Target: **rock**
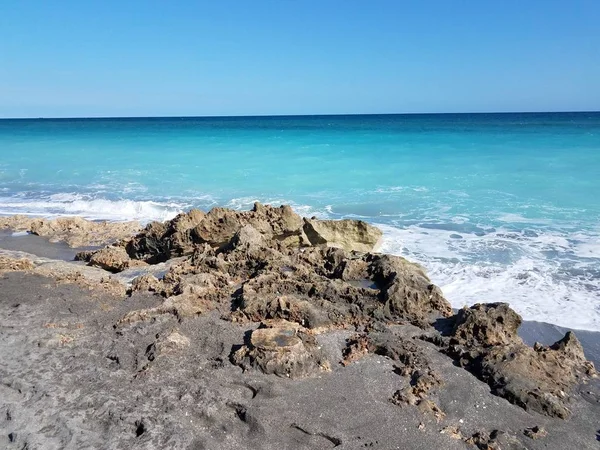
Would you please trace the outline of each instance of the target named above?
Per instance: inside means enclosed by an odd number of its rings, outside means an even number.
[[[131,289],[132,292],[142,291],[159,292],[162,290],[163,286],[162,282],[155,277],[154,275],[150,274],[145,274],[139,276],[132,280],[132,284]]]
[[[189,338],[188,338],[177,331],[173,331],[163,338],[162,335],[158,337],[156,346],[159,353],[163,353],[171,351],[180,350],[190,346],[190,342]]]
[[[207,217],[204,212],[196,209],[192,209],[187,213],[181,213],[173,219],[164,223],[157,222],[153,222],[147,225],[140,233],[129,240],[121,242],[132,259],[144,260],[149,263],[156,263],[165,261],[170,258],[184,255],[192,253],[195,247],[195,243],[191,236],[191,230]]]
[[[0,272],[7,271],[21,271],[34,270],[35,266],[32,261],[26,258],[14,258],[4,255],[0,255]]]
[[[487,304],[478,304],[468,309],[461,310],[454,318],[455,322],[446,352],[476,376],[490,385],[492,392],[527,410],[533,410],[552,417],[568,418],[571,413],[567,406],[570,392],[574,386],[597,375],[593,364],[585,359],[582,347],[573,333],[569,331],[563,339],[548,347],[537,344],[532,348],[524,344],[517,333],[522,318],[504,303]]]
[[[505,303],[491,303],[489,304],[477,304],[469,308],[463,308],[457,313],[452,333],[453,339],[463,345],[473,346],[474,345],[492,346],[499,345],[507,345],[516,342],[520,342],[517,332],[522,322],[522,318]]]
[[[380,239],[382,234],[380,230],[364,222],[352,220],[330,221],[307,219],[305,221],[288,206],[275,207],[256,203],[251,211],[236,211],[224,208],[213,208],[206,214],[198,210],[192,210],[164,223],[152,222],[133,238],[121,241],[119,245],[125,248],[129,256],[133,259],[145,261],[152,264],[162,262],[174,257],[192,254],[203,245],[208,245],[217,250],[234,249],[244,241],[252,240],[254,247],[260,246],[259,240],[270,243],[265,247],[276,248],[297,248],[316,245],[345,248],[346,250],[371,251]],[[311,240],[307,237],[306,232],[310,232]]]
[[[321,354],[314,337],[308,335],[300,326],[284,321],[277,321],[261,325],[264,327],[253,331],[246,345],[232,352],[231,359],[233,363],[247,370],[251,368],[257,369],[267,374],[274,374],[281,377],[297,378],[316,374],[324,370],[329,370],[329,364]]]
[[[54,219],[33,218],[20,215],[0,218],[0,229],[7,228],[17,231],[25,231],[48,238],[50,242],[65,242],[71,247],[99,246],[108,244],[118,240],[130,237],[140,230],[141,226],[138,222],[106,222],[90,221],[77,217],[65,217]]]
[[[252,211],[240,212],[222,208],[214,208],[207,214],[206,219],[199,223],[192,231],[192,238],[199,243],[207,243],[214,247],[221,247],[227,244],[236,233],[245,225],[250,225],[267,238],[282,242],[290,246],[298,246],[303,244],[301,225],[303,220],[288,206],[273,207],[256,203]]]
[[[263,235],[251,225],[245,225],[239,229],[230,240],[228,244],[228,248],[232,250],[239,249],[248,250],[253,247],[259,247],[264,244],[265,239]]]
[[[546,430],[542,427],[538,426],[535,426],[530,428],[526,428],[524,431],[524,435],[530,438],[535,440],[543,438],[548,434]]]
[[[112,246],[114,247],[107,247],[95,252],[89,256],[89,265],[102,268],[103,269],[115,273],[120,272],[130,267],[138,266],[145,263],[141,261],[132,260],[127,253],[124,248]]]
[[[335,221],[329,220],[304,219],[303,230],[311,245],[323,245],[331,247],[342,248],[347,251],[369,252],[375,250],[380,243],[382,236],[382,232],[377,228],[365,222],[357,220],[339,220]]]
[[[365,257],[370,266],[368,270],[374,282],[382,291],[385,303],[384,308],[385,315],[390,318],[399,317],[403,318],[418,326],[426,327],[432,319],[440,317],[447,317],[452,315],[452,309],[449,303],[443,296],[441,290],[430,281],[422,267],[403,258],[389,255],[371,255]]]
[[[419,266],[409,263],[402,258],[368,254],[350,257],[343,249],[313,247],[292,255],[272,255],[258,266],[263,268],[256,275],[252,275],[241,286],[237,311],[250,320],[257,321],[272,318],[279,318],[296,322],[310,329],[338,326],[356,326],[376,320],[401,323],[407,321],[426,328],[431,320],[450,315],[452,311],[450,305],[443,297],[440,290],[432,284]],[[351,279],[351,275],[359,276],[359,280]]]

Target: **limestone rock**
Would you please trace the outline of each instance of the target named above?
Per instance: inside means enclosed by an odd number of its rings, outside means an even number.
[[[295,324],[283,321],[279,321],[262,325],[265,327],[252,331],[248,343],[232,353],[231,358],[232,362],[247,370],[251,368],[257,369],[267,374],[274,374],[278,376],[294,378],[312,375],[324,370],[329,370],[329,364],[321,354],[315,339]]]
[[[425,273],[422,267],[403,258],[389,255],[367,255],[366,260],[369,264],[369,271],[373,281],[382,289],[385,315],[390,318],[401,317],[418,326],[426,327],[432,317],[437,316],[447,317],[452,315],[452,309],[449,303],[444,297],[440,289],[432,283]]]
[[[89,221],[79,217],[65,217],[54,219],[33,218],[19,215],[8,217],[0,218],[0,229],[7,228],[17,231],[25,231],[48,238],[52,242],[65,242],[71,247],[98,246],[108,244],[118,240],[130,237],[140,230],[141,226],[138,222],[107,222]]]
[[[162,290],[163,285],[161,281],[157,279],[154,275],[150,274],[145,274],[139,276],[132,280],[132,284],[131,289],[132,292],[142,291],[159,292]]]
[[[502,345],[506,345],[516,342],[520,342],[518,335],[518,329],[522,322],[522,318],[505,303],[492,303],[488,304],[477,304],[469,308],[464,308],[458,311],[452,333],[454,339],[461,344],[470,346],[477,345],[489,346]]]
[[[342,248],[347,251],[352,251],[367,252],[374,251],[380,243],[382,236],[382,232],[377,228],[365,222],[358,220],[328,220],[304,219],[303,230],[310,244]]]
[[[142,260],[152,263],[161,262],[173,257],[189,254],[193,251],[195,243],[191,237],[191,230],[201,222],[206,216],[204,212],[196,209],[192,209],[187,213],[181,213],[170,221],[163,223],[157,222],[153,222],[147,225],[140,233],[129,240],[121,243],[124,246],[131,258]]]
[[[569,394],[574,386],[597,375],[592,363],[586,360],[580,343],[572,332],[568,332],[563,339],[550,346],[544,346],[537,344],[532,348],[524,344],[517,333],[522,318],[503,303],[485,305],[478,304],[468,309],[463,309],[457,314],[448,347],[445,351],[476,376],[489,384],[494,393],[525,409],[529,409],[554,417],[567,418],[571,415],[568,405]]]
[[[26,258],[14,258],[4,255],[0,255],[0,272],[5,271],[21,271],[34,270],[35,266],[32,261]]]
[[[107,247],[93,253],[89,258],[89,264],[92,266],[99,267],[105,270],[116,273],[124,270],[130,267],[138,266],[145,263],[141,261],[132,260],[127,253],[124,248],[112,246],[113,247]]]

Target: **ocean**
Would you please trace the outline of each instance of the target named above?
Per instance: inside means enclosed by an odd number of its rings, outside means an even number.
[[[248,210],[255,200],[276,205],[289,203],[302,215],[324,218],[358,218],[380,226],[384,233],[383,251],[421,263],[455,308],[480,302],[508,301],[525,319],[544,321],[572,328],[600,331],[600,113],[527,113],[517,114],[372,115],[256,117],[0,120],[0,214],[26,214],[44,216],[77,215],[92,219],[162,221],[194,206],[205,210],[218,206]]]

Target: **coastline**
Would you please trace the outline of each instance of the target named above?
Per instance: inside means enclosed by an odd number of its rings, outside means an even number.
[[[51,242],[47,238],[24,232],[15,232],[9,229],[0,229],[0,252],[4,250],[17,251],[45,258],[67,262],[74,261],[76,254],[80,252],[98,249],[102,246],[93,246],[71,247],[63,241]],[[584,330],[566,327],[551,323],[531,320],[524,320],[519,330],[519,334],[528,345],[532,345],[536,342],[548,345],[558,340],[568,331],[574,331],[580,340],[588,358],[598,367],[600,367],[600,331]]]
[[[39,236],[0,232],[0,315],[1,351],[9,362],[0,370],[4,408],[11,420],[0,424],[12,444],[54,447],[97,445],[108,436],[108,445],[141,448],[172,446],[180,448],[361,448],[432,448],[564,448],[575,443],[580,448],[595,448],[598,439],[596,418],[600,411],[600,383],[588,361],[599,365],[600,333],[576,331],[574,339],[565,329],[546,323],[524,322],[506,305],[495,304],[454,312],[418,266],[400,258],[369,252],[382,233],[363,222],[301,219],[288,207],[274,208],[258,204],[249,213],[218,209],[209,213],[193,211],[164,224],[156,224],[109,247],[72,248]],[[471,355],[489,359],[491,373],[479,372]],[[491,381],[515,378],[499,390]],[[502,367],[508,355],[518,355],[512,366]],[[452,327],[431,327],[432,319]],[[65,230],[52,228],[59,236]]]

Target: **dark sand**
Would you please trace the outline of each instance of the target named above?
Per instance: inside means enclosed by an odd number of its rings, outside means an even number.
[[[230,350],[244,342],[244,333],[256,326],[229,322],[212,313],[180,321],[168,313],[154,320],[115,327],[115,323],[129,311],[159,305],[161,298],[141,293],[129,298],[116,298],[72,285],[56,284],[52,279],[19,271],[0,275],[0,448],[20,449],[289,449],[362,448],[385,449],[455,449],[477,448],[440,431],[448,427],[458,427],[465,439],[479,431],[502,430],[510,444],[500,448],[557,449],[600,449],[600,384],[597,380],[580,388],[573,398],[571,419],[563,420],[526,411],[490,393],[490,387],[456,365],[432,344],[415,339],[442,375],[445,383],[430,395],[447,416],[440,421],[412,406],[397,406],[389,401],[395,391],[404,387],[410,381],[395,372],[392,360],[371,354],[345,367],[337,363],[350,331],[336,331],[316,336],[332,365],[332,370],[315,377],[291,380],[242,369],[229,363]],[[521,334],[526,341],[554,342],[564,330],[552,325],[533,322],[524,324]],[[599,333],[577,332],[588,357],[598,363]],[[525,427],[543,426],[549,434],[536,441],[523,435]],[[47,247],[56,247],[43,241],[29,253],[47,257]],[[413,326],[395,326],[394,332],[405,337],[417,332]],[[175,331],[189,341],[166,345],[167,337]],[[0,241],[1,248],[12,239]]]

